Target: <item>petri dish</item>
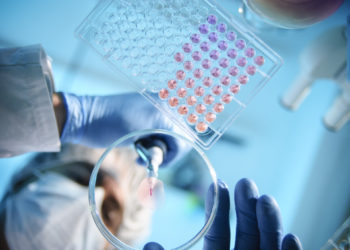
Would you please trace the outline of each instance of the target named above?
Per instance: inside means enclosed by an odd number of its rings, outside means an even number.
[[[133,132],[117,140],[106,149],[96,164],[92,172],[89,184],[89,203],[92,216],[96,225],[101,233],[110,244],[119,249],[142,249],[145,244],[152,241],[160,243],[166,249],[188,249],[192,247],[206,234],[210,227],[216,214],[218,203],[218,191],[216,174],[211,164],[201,149],[188,138],[170,131],[152,129]],[[101,172],[109,172],[112,176],[120,173],[113,173],[113,169],[103,169],[104,161],[117,149],[124,149],[130,153],[126,157],[128,160],[127,166],[118,166],[120,169],[128,169],[129,173],[132,165],[137,164],[134,167],[138,172],[143,171],[143,177],[134,179],[130,181],[140,188],[147,177],[147,168],[140,162],[140,158],[135,146],[137,141],[143,138],[164,138],[164,136],[177,140],[186,147],[191,147],[191,158],[197,167],[198,175],[193,176],[196,180],[201,179],[201,183],[202,191],[200,195],[189,191],[184,191],[176,188],[170,180],[170,176],[174,176],[174,168],[184,160],[184,157],[178,157],[168,166],[164,166],[160,165],[158,172],[158,180],[163,181],[164,195],[161,202],[155,206],[151,207],[139,198],[135,201],[135,192],[123,193],[124,203],[128,204],[132,203],[132,208],[139,206],[138,211],[144,209],[146,212],[141,215],[133,216],[134,219],[139,217],[140,221],[133,221],[133,224],[149,222],[148,227],[149,233],[142,239],[137,239],[131,243],[118,234],[118,230],[114,231],[105,222],[100,205],[97,201],[98,183]],[[193,210],[193,197],[198,197],[194,200],[205,200],[206,192],[211,184],[214,188],[214,202],[209,216],[206,219],[204,207],[197,204]],[[166,235],[170,236],[176,235],[176,243],[163,238]],[[191,169],[187,164],[184,169]],[[178,180],[184,178],[177,175]],[[124,176],[120,176],[121,179],[125,180]],[[129,201],[126,199],[134,199]],[[188,202],[191,198],[192,202]],[[183,163],[188,164],[188,161]]]

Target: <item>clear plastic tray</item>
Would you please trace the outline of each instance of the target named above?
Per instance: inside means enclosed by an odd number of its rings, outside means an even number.
[[[217,6],[216,2],[209,0],[175,0],[171,1],[165,0],[102,0],[76,30],[77,35],[93,48],[118,72],[128,77],[130,84],[134,85],[140,93],[148,99],[163,112],[198,144],[203,148],[207,149],[214,144],[257,92],[262,88],[282,64],[282,60],[276,53],[250,32],[240,25],[228,14]]]

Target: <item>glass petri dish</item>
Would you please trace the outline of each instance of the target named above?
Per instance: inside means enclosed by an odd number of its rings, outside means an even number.
[[[93,219],[99,230],[108,242],[116,248],[129,250],[136,249],[142,249],[145,244],[152,241],[160,243],[166,249],[188,249],[194,246],[208,231],[213,221],[216,214],[218,203],[218,191],[216,174],[211,164],[201,149],[186,137],[169,131],[152,129],[133,132],[119,139],[108,147],[96,164],[92,172],[89,184],[89,203],[91,212]],[[113,231],[105,222],[103,218],[103,213],[98,201],[98,182],[102,172],[109,172],[118,179],[118,173],[113,173],[113,168],[103,170],[104,163],[111,155],[116,150],[122,149],[126,152],[129,152],[127,156],[129,163],[125,163],[129,166],[117,166],[121,169],[131,171],[131,166],[136,164],[135,171],[142,171],[145,175],[141,178],[135,178],[130,182],[138,182],[136,186],[141,184],[142,180],[147,177],[147,168],[137,163],[140,159],[135,148],[135,142],[141,138],[148,138],[151,136],[160,138],[166,136],[171,137],[187,147],[191,147],[193,149],[190,154],[196,168],[195,174],[192,173],[192,177],[197,180],[201,179],[201,189],[205,192],[200,192],[200,197],[192,191],[185,191],[175,187],[174,182],[170,181],[171,177],[177,176],[178,180],[183,182],[183,178],[188,178],[191,174],[186,173],[186,169],[194,168],[187,165],[188,161],[183,161],[184,157],[177,157],[174,163],[164,167],[160,166],[158,173],[158,179],[164,182],[163,188],[164,188],[165,197],[159,205],[151,208],[139,200],[131,202],[136,202],[133,208],[140,206],[137,211],[144,209],[148,211],[141,216],[133,216],[133,218],[140,217],[140,222],[133,221],[134,224],[141,223],[145,221],[150,221],[148,236],[141,240],[137,239],[132,243],[124,237],[118,235],[119,231]],[[204,201],[209,185],[213,185],[214,195],[214,201],[209,215],[205,218],[205,209],[198,200]],[[121,195],[125,204],[131,203],[127,200],[136,195],[129,193],[123,193]],[[176,238],[176,242],[169,243],[169,237]],[[176,172],[173,168],[184,172],[183,174]],[[193,206],[193,200],[197,200],[197,205]],[[124,176],[120,176],[121,180],[125,180]],[[162,237],[168,237],[166,240]]]

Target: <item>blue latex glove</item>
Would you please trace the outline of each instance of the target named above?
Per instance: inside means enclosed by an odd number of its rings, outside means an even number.
[[[282,222],[279,208],[277,203],[272,197],[265,195],[259,196],[257,187],[253,181],[246,179],[242,179],[237,183],[234,196],[237,220],[235,250],[258,249],[275,250],[302,250],[301,244],[297,237],[291,234],[286,235],[282,240],[283,235]],[[223,182],[219,182],[219,203],[217,215],[210,230],[205,237],[203,249],[207,250],[212,249],[229,249],[230,245],[229,210],[230,205],[229,200],[229,193],[227,187]],[[206,210],[210,212],[213,202],[213,188],[211,187],[208,193],[206,205]]]
[[[301,250],[302,246],[298,238],[292,234],[288,234],[282,239],[282,224],[280,212],[278,205],[272,197],[265,195],[259,196],[257,187],[253,181],[246,179],[242,179],[237,184],[235,190],[235,201],[237,221],[235,250],[256,250],[260,249],[265,250]],[[211,228],[205,236],[203,250],[214,250],[219,249],[221,250],[230,249],[230,236],[229,213],[230,207],[229,192],[225,183],[219,180],[219,201],[217,213]],[[208,192],[206,203],[206,214],[208,219],[213,203],[213,186],[211,186]],[[157,242],[145,245],[144,250],[154,250],[163,249]]]
[[[123,94],[110,96],[77,96],[73,94],[62,93],[67,113],[67,119],[61,137],[61,143],[72,143],[84,145],[90,147],[106,147],[121,137],[131,132],[146,129],[163,129],[173,131],[174,127],[171,121],[169,120],[148,101],[138,93]],[[166,143],[167,151],[163,164],[168,164],[178,153],[182,146],[179,141],[169,136],[164,135],[160,138]]]

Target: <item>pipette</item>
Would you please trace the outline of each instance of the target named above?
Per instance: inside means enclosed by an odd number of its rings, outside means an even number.
[[[158,139],[140,139],[135,143],[135,147],[136,151],[140,157],[145,163],[147,168],[147,180],[149,188],[149,195],[152,196],[155,185],[159,182],[158,177],[158,173],[159,167],[162,163],[164,159],[164,155],[166,150],[166,146],[164,142]]]

